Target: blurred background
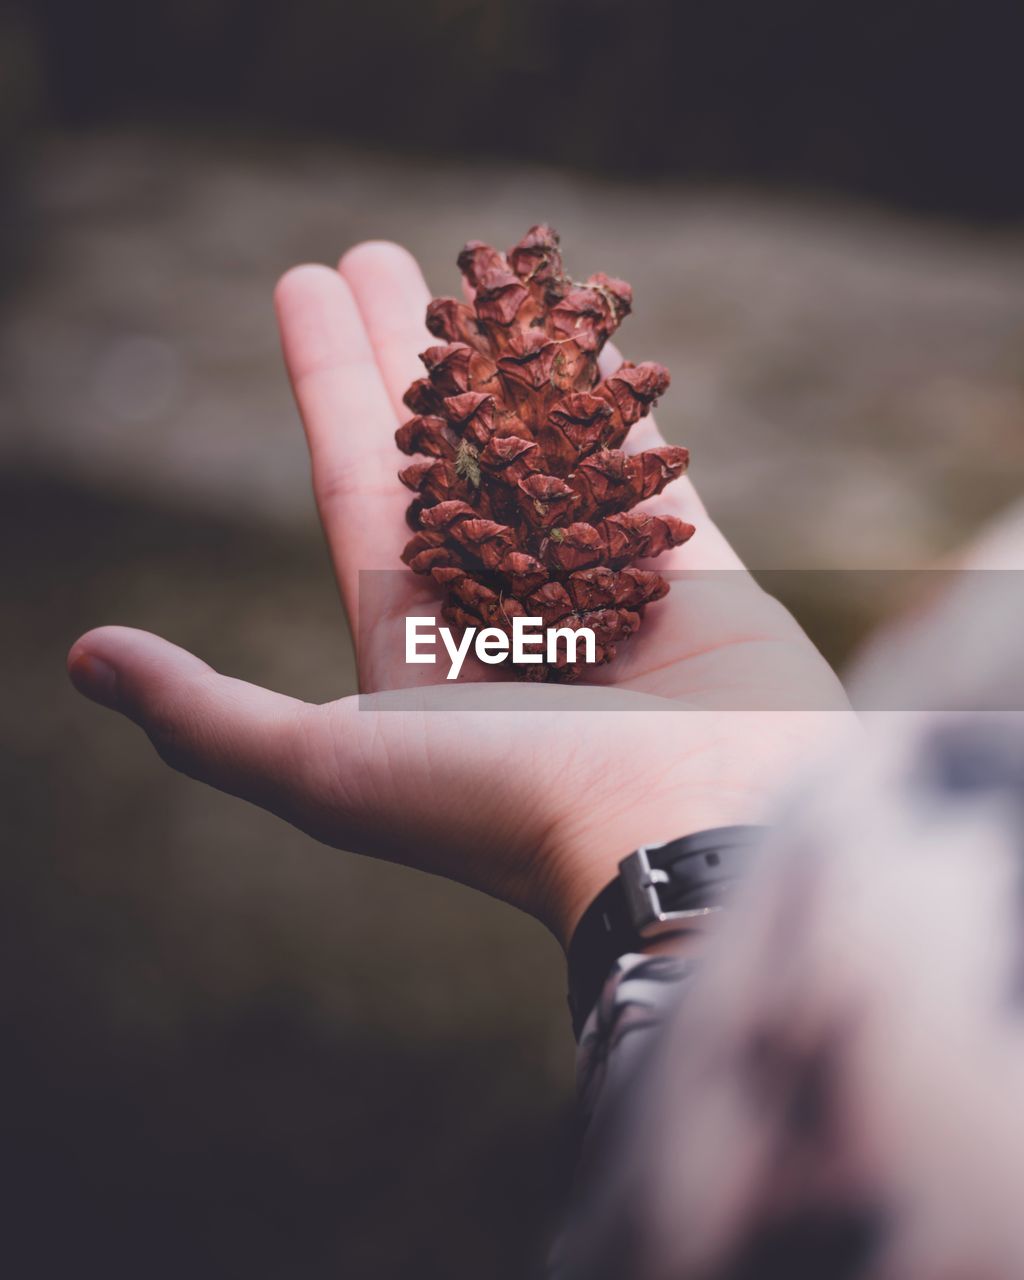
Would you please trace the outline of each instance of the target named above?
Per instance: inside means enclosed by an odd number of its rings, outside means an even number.
[[[1024,168],[1019,161],[1024,10],[1012,3],[631,0],[292,0],[288,5],[221,0],[36,0],[0,6],[0,371],[0,514],[4,563],[3,883],[0,891],[4,1272],[20,1280],[81,1272],[132,1278],[523,1277],[537,1257],[571,1164],[571,1052],[558,951],[537,926],[465,890],[326,850],[267,816],[170,774],[132,728],[75,697],[62,672],[65,649],[89,625],[117,621],[156,630],[231,673],[307,698],[324,700],[355,689],[351,652],[309,495],[306,458],[277,349],[269,296],[278,274],[300,260],[331,261],[360,237],[395,237],[417,252],[437,293],[456,288],[455,254],[468,237],[509,245],[540,219],[558,226],[573,274],[604,270],[633,282],[637,309],[621,335],[627,355],[664,361],[674,380],[658,416],[668,436],[692,447],[694,477],[736,545],[760,569],[919,567],[948,552],[1020,490],[1024,471]],[[841,662],[874,619],[870,601],[851,606],[830,574],[793,575],[792,602],[831,655]]]

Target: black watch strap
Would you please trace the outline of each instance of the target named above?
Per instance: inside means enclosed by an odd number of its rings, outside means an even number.
[[[577,1039],[598,998],[614,962],[623,954],[643,949],[654,939],[702,928],[717,909],[723,891],[743,874],[751,846],[763,837],[765,827],[748,825],[708,829],[661,845],[642,847],[620,862],[619,874],[595,899],[580,918],[568,949],[569,1006]]]

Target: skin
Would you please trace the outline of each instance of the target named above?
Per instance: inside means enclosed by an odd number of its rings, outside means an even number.
[[[673,512],[698,527],[691,542],[657,559],[658,568],[688,572],[648,614],[643,630],[590,688],[516,684],[513,710],[508,685],[480,667],[477,684],[438,685],[445,667],[405,667],[395,638],[406,614],[438,614],[437,591],[410,572],[393,572],[356,612],[360,569],[400,569],[407,498],[395,475],[408,461],[394,446],[393,431],[408,415],[400,396],[421,370],[416,354],[432,343],[423,322],[429,292],[414,258],[397,245],[370,241],[347,252],[336,271],[320,264],[295,267],[281,279],[274,295],[284,354],[311,453],[314,491],[344,604],[359,645],[360,696],[314,706],[220,674],[197,657],[149,633],[113,625],[83,634],[68,655],[69,676],[82,694],[138,723],[165,762],[190,776],[262,806],[332,846],[412,865],[479,888],[538,917],[565,945],[580,914],[631,849],[715,825],[760,821],[786,778],[852,728],[848,704],[835,676],[788,612],[756,585],[707,514],[689,480],[680,480],[651,504],[654,510]],[[663,442],[651,418],[631,432],[631,450]],[[400,705],[385,692],[402,687]]]

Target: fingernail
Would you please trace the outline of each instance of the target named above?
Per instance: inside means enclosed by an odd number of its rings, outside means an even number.
[[[70,667],[69,672],[72,682],[78,691],[87,697],[107,707],[116,709],[118,701],[117,680],[116,671],[109,664],[89,653],[82,653],[76,657]]]

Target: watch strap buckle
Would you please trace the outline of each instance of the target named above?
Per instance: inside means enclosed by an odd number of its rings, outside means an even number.
[[[708,918],[721,910],[716,906],[680,911],[664,910],[658,886],[670,883],[670,876],[666,871],[652,867],[648,854],[648,849],[662,846],[643,846],[619,862],[620,881],[623,889],[628,916],[633,927],[639,935],[645,938],[692,929],[699,929],[708,922]]]

